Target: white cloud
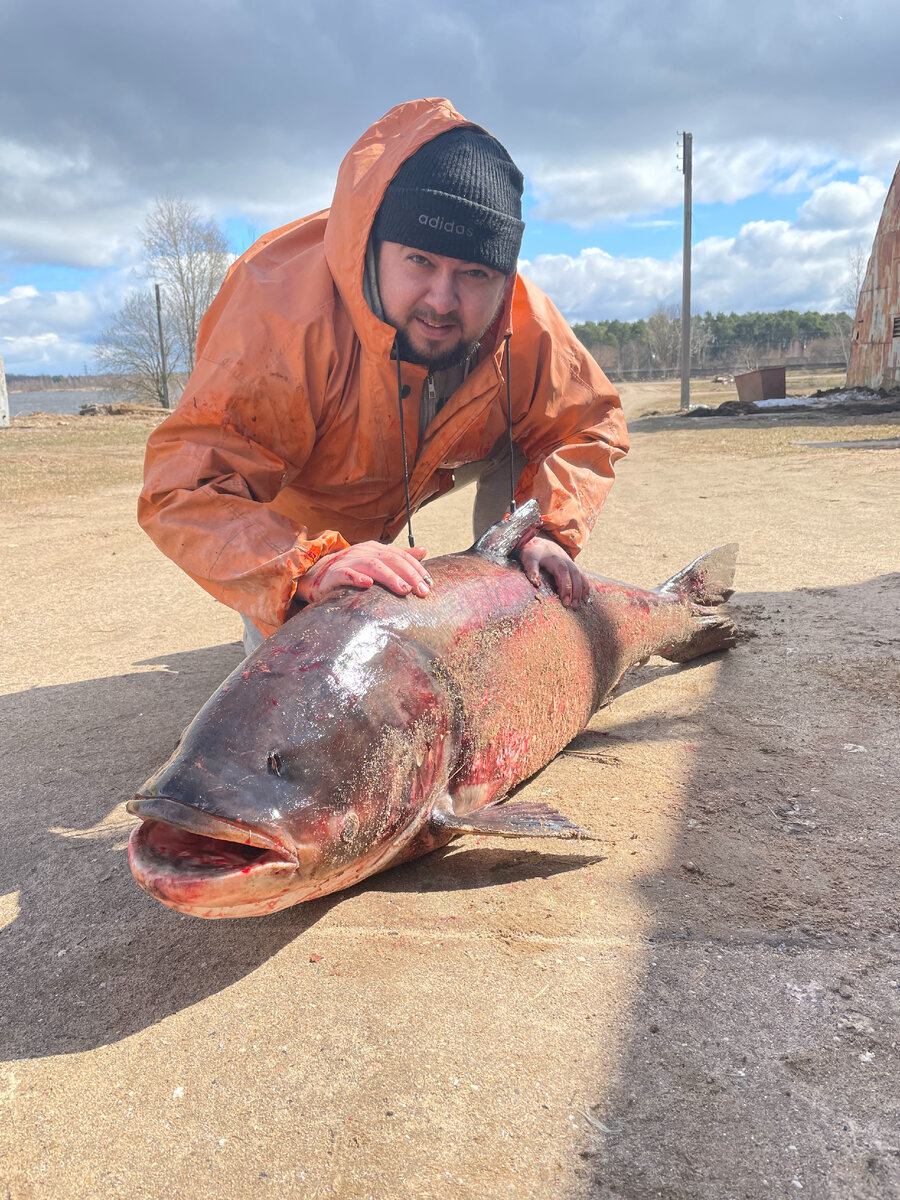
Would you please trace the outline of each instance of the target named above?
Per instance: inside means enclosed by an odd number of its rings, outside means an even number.
[[[7,139],[0,142],[0,193],[4,198],[0,218],[0,241],[7,262],[45,262],[82,267],[107,267],[128,256],[133,231],[137,226],[141,204],[130,192],[130,188],[114,171],[93,159],[86,151],[69,153]]]
[[[669,302],[680,283],[680,263],[649,258],[616,258],[599,249],[589,247],[576,256],[562,255],[540,255],[532,261],[519,263],[521,271],[545,291],[564,315],[572,321],[601,318],[631,320],[646,316],[657,303]]]
[[[629,153],[593,159],[562,168],[546,163],[534,163],[528,174],[537,201],[531,215],[538,219],[567,222],[582,229],[603,221],[620,221],[635,215],[662,211],[682,203],[683,179],[676,166],[675,144],[665,150],[638,148]],[[785,194],[820,188],[838,171],[850,165],[848,160],[836,160],[826,147],[779,145],[774,139],[757,140],[741,145],[723,143],[698,147],[693,157],[693,194],[695,204],[731,203],[768,191]]]
[[[83,341],[64,338],[55,333],[49,332],[33,336],[0,337],[0,354],[7,374],[79,374],[86,365],[90,371],[93,359],[93,346]]]
[[[857,230],[867,233],[876,225],[882,210],[887,190],[883,181],[864,174],[857,182],[835,181],[818,188],[801,206],[798,212],[797,224],[799,228],[837,230]]]
[[[0,142],[0,194],[4,198],[0,216],[0,264],[46,263],[82,268],[121,267],[138,263],[140,227],[154,197],[166,191],[188,195],[201,211],[220,220],[237,212],[259,226],[260,233],[328,205],[335,180],[324,172],[306,169],[302,162],[269,157],[250,176],[238,170],[223,188],[221,182],[202,178],[202,171],[187,179],[162,172],[150,195],[113,170],[102,166],[88,155],[69,155],[8,140]]]
[[[871,177],[862,177],[858,184],[831,182],[816,190],[799,211],[797,221],[757,221],[746,223],[734,237],[710,237],[695,244],[692,251],[692,307],[694,311],[765,311],[786,308],[831,311],[840,308],[849,270],[849,255],[860,245],[870,245],[883,204],[885,184]],[[646,258],[616,258],[592,247],[576,255],[543,255],[522,265],[522,271],[547,292],[570,321],[594,319],[635,319],[646,316],[658,303],[680,303],[681,255],[666,260]]]
[[[678,203],[683,185],[676,172],[674,150],[671,154],[656,150],[640,154],[602,156],[602,162],[597,163],[597,156],[576,166],[547,162],[530,166],[524,163],[536,202],[531,214],[534,219],[567,222],[580,229],[604,221],[625,220],[629,215],[660,211]]]
[[[20,285],[0,293],[0,354],[8,374],[55,373],[79,373],[84,365],[93,366],[95,338],[121,304],[126,292],[135,285],[131,272],[109,273],[79,290],[43,290],[31,285]]]

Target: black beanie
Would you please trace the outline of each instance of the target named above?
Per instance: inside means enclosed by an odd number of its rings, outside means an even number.
[[[502,145],[488,133],[468,126],[447,131],[425,144],[400,167],[386,191],[372,226],[372,234],[380,240],[395,242],[427,252],[481,264],[510,276],[515,270],[524,227],[521,217],[522,175]]]

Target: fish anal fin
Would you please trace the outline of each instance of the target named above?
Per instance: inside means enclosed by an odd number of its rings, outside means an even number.
[[[524,800],[493,804],[466,814],[456,814],[448,797],[447,804],[435,807],[431,820],[436,829],[459,834],[475,834],[514,837],[552,837],[564,839],[601,840],[598,836],[581,829],[563,814],[544,802]]]

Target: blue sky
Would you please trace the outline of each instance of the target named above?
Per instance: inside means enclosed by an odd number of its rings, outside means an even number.
[[[337,0],[327,7],[309,0],[159,0],[152,10],[120,5],[114,22],[104,0],[84,0],[75,10],[58,0],[8,0],[0,12],[0,42],[5,50],[0,93],[0,350],[8,373],[77,372],[92,362],[95,339],[135,282],[140,223],[156,195],[182,195],[223,225],[236,253],[270,228],[327,205],[340,159],[362,130],[395,103],[423,95],[443,95],[502,140],[527,176],[522,269],[544,288],[570,320],[638,317],[680,298],[682,176],[676,170],[676,128],[694,133],[694,309],[840,308],[854,250],[868,249],[900,151],[899,6],[879,0],[860,0],[850,9],[832,0],[760,1],[750,9],[710,0],[649,0],[639,7],[622,0],[498,1],[488,8],[472,0],[433,9],[404,0]]]

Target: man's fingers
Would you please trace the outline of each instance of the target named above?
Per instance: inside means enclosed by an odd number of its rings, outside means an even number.
[[[547,572],[563,605],[574,609],[578,608],[587,595],[587,587],[584,575],[563,548],[546,538],[536,536],[519,551],[519,558],[526,576],[535,588],[540,585],[540,573],[542,569]]]
[[[579,607],[585,596],[584,583],[584,577],[579,567],[570,560],[565,564],[566,576],[566,585],[560,584],[560,596],[566,606],[575,609]]]
[[[420,596],[427,595],[432,583],[431,578],[419,562],[410,558],[405,552],[394,557],[389,557],[379,560],[379,564],[389,570],[409,586],[407,590],[413,590]]]
[[[572,595],[573,591],[571,578],[567,563],[554,559],[545,564],[554,581],[558,595],[564,606],[568,607],[572,606]]]
[[[360,555],[360,562],[366,570],[370,570],[375,563],[383,564],[408,584],[419,595],[424,596],[433,582],[422,562],[428,551],[423,547],[412,547],[384,546],[378,543],[365,543],[354,547],[348,552]],[[386,584],[391,590],[396,592],[397,588]],[[386,582],[377,576],[378,582]]]
[[[431,577],[421,561],[427,554],[425,547],[400,548],[371,541],[354,545],[320,560],[298,583],[297,592],[298,598],[303,601],[319,600],[346,586],[367,589],[377,582],[395,594],[403,596],[413,593],[421,598],[427,596],[432,585]]]
[[[369,569],[375,582],[383,586],[396,595],[406,595],[413,589],[413,585],[409,582],[398,572],[393,570],[384,562],[377,560],[370,565]]]
[[[375,581],[394,593],[403,596],[412,592],[421,597],[427,596],[430,589],[430,582],[417,562],[413,562],[404,554],[392,556],[387,555],[376,558],[365,566]]]
[[[350,586],[360,589],[365,589],[371,587],[373,583],[372,577],[339,563],[335,563],[319,574],[313,581],[306,594],[307,601],[318,601],[330,595],[344,586]]]
[[[363,589],[371,587],[374,582],[373,578],[369,575],[351,568],[336,569],[336,575],[344,574],[345,578],[344,582],[351,586]],[[336,582],[334,586],[341,586],[341,582]]]
[[[583,576],[579,568],[572,562],[570,569],[571,591],[572,599],[571,603],[573,608],[578,608],[584,597],[583,580]]]
[[[540,575],[539,556],[530,547],[530,543],[520,550],[519,555],[520,562],[526,577],[533,586],[540,587]]]
[[[413,575],[409,575],[406,571],[400,570],[399,573],[413,585],[419,580],[430,587],[433,582],[426,568],[420,562],[426,557],[427,551],[425,547],[413,547],[408,549],[400,549],[399,552],[402,556],[401,562],[404,566],[408,565],[413,570]],[[420,595],[425,593],[419,592]]]

